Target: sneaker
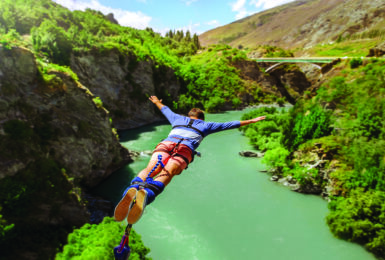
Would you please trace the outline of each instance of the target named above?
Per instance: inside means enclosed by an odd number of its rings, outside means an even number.
[[[144,209],[146,205],[147,199],[147,191],[144,189],[142,189],[137,192],[136,197],[131,209],[128,214],[127,219],[128,224],[133,224],[137,222],[141,217],[143,213]]]
[[[116,221],[123,221],[127,216],[132,207],[134,201],[137,193],[137,189],[135,188],[130,188],[124,195],[120,202],[119,202],[115,208],[114,215],[114,217]]]

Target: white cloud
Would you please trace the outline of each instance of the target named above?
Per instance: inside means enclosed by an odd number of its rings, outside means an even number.
[[[219,24],[220,23],[216,20],[213,20],[208,22],[205,24],[212,26],[218,26]]]
[[[251,0],[250,3],[250,5],[252,5],[259,9],[265,10],[268,9],[281,5],[291,2],[295,1],[293,0],[273,0],[275,1],[269,0]]]
[[[83,10],[83,11],[87,8],[91,8],[91,9],[100,11],[106,15],[110,13],[114,14],[115,19],[117,19],[120,25],[132,27],[139,29],[145,29],[146,27],[150,27],[149,25],[152,19],[151,17],[146,15],[141,12],[132,12],[120,9],[117,9],[101,5],[97,0],[86,1],[68,0],[53,0],[57,3],[66,7],[71,10]],[[140,1],[145,2],[145,0]]]
[[[199,1],[197,0],[182,0],[187,6],[191,5],[193,3]]]
[[[241,19],[247,16],[253,14],[249,12],[246,11],[246,10],[242,10],[238,12],[235,17],[237,20]]]
[[[237,19],[237,20],[245,17],[253,13],[249,11],[246,8],[246,0],[237,0],[237,1],[231,4],[232,11],[235,12],[236,12],[235,19]]]
[[[236,2],[231,3],[231,8],[233,12],[236,12],[235,17],[238,20],[250,15],[251,15],[257,12],[275,7],[281,5],[294,1],[295,0],[249,0],[251,1],[245,0],[236,0]]]
[[[245,9],[246,0],[237,0],[236,2],[231,4],[232,8],[232,11],[234,11],[238,12],[244,9]]]

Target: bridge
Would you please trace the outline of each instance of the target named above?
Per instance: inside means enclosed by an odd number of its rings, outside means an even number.
[[[318,69],[322,68],[316,64],[323,63],[329,63],[339,58],[327,57],[288,57],[282,58],[284,57],[280,57],[278,58],[260,58],[252,59],[258,62],[271,63],[276,63],[265,70],[265,72],[268,72],[272,70],[276,67],[284,63],[310,63],[317,67]]]

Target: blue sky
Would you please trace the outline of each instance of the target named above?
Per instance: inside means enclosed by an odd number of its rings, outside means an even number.
[[[149,26],[155,31],[164,35],[168,30],[188,30],[193,33],[200,34],[211,29],[224,25],[253,14],[283,4],[294,1],[295,0],[161,0],[79,0],[52,0],[72,10],[84,10],[87,8],[98,10],[105,14],[113,13],[120,25],[133,27],[139,29],[144,29]]]

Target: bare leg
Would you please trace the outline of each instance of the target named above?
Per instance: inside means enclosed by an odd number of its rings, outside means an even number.
[[[158,161],[158,155],[162,155],[162,161],[165,165],[166,164],[170,156],[170,155],[164,152],[154,152],[146,168],[141,171],[140,172],[138,175],[144,182],[148,176],[148,175],[154,167]],[[153,177],[161,172],[162,168],[160,164],[156,169],[156,170],[152,172],[152,174],[148,177]]]
[[[179,164],[172,160],[170,160],[162,171],[160,172],[158,176],[156,176],[154,180],[162,182],[165,186],[169,184],[174,176],[179,175],[183,170],[182,168],[181,170],[180,164]]]
[[[153,202],[158,195],[164,190],[165,186],[169,184],[174,176],[180,174],[186,166],[181,164],[179,161],[173,158],[170,160],[166,159],[168,161],[166,165],[163,169],[159,166],[151,175],[151,177],[156,174],[157,174],[154,180],[148,179],[145,181],[152,186],[137,190],[136,200],[132,207],[127,216],[127,222],[132,224],[137,222],[139,220],[143,213],[145,206]],[[153,159],[158,157],[155,154],[150,161],[148,165],[138,176],[144,180],[147,178],[148,172],[152,170],[157,161]]]

